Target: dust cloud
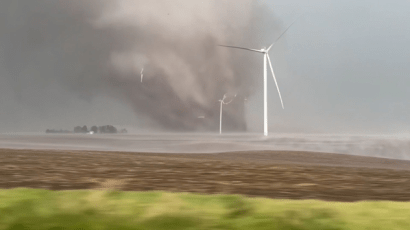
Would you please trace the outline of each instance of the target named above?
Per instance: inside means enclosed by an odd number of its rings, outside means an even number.
[[[408,152],[410,145],[410,135],[352,135],[330,134],[273,134],[268,137],[264,137],[259,134],[226,134],[222,135],[208,134],[166,134],[162,133],[150,134],[107,134],[103,135],[69,134],[48,135],[44,134],[38,135],[20,133],[12,135],[0,134],[0,145],[3,148],[18,149],[30,149],[79,150],[114,151],[134,152],[157,153],[215,153],[245,151],[256,153],[260,151],[306,151],[307,156],[311,152],[335,153],[351,155],[376,157],[405,160],[410,160],[410,155]]]
[[[270,45],[261,37],[267,30],[278,34],[282,28],[280,21],[261,3],[249,0],[207,1],[178,0],[174,1],[156,0],[149,1],[141,0],[7,0],[0,2],[0,81],[1,96],[0,105],[4,108],[0,120],[0,129],[24,131],[51,128],[69,128],[85,123],[81,113],[73,112],[84,110],[95,98],[104,97],[112,98],[129,108],[130,113],[142,119],[153,128],[175,131],[216,131],[219,126],[219,110],[218,101],[226,93],[230,95],[238,94],[237,99],[224,108],[224,131],[246,131],[246,125],[243,99],[252,94],[260,80],[253,79],[255,68],[260,66],[259,58],[249,59],[250,54],[234,53],[217,46],[217,44],[240,44],[248,46]],[[98,121],[103,113],[97,113],[87,120]],[[114,104],[105,106],[107,111],[119,108]],[[144,79],[141,83],[140,72],[144,67]],[[26,125],[21,129],[21,122]],[[204,119],[197,118],[204,115]]]

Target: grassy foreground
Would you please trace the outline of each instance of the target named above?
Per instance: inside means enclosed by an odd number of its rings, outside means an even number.
[[[338,229],[410,229],[410,203],[404,202],[362,202],[350,203],[328,202],[311,200],[295,201],[287,200],[257,199],[231,195],[220,195],[212,196],[181,193],[96,191],[83,190],[75,191],[53,191],[30,189],[13,189],[11,190],[0,190],[0,229],[14,230],[23,229],[49,230],[70,229],[153,229],[157,230],[166,229],[266,229],[301,229],[305,230]]]

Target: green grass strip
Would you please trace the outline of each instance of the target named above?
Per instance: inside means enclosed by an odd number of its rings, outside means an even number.
[[[11,190],[0,190],[0,230],[33,230],[69,230],[73,229],[110,230],[132,229],[157,230],[165,229],[169,230],[200,229],[282,229],[302,230],[373,229],[410,229],[410,202],[359,202],[351,203],[318,201],[314,200],[280,200],[257,198],[249,198],[233,195],[201,195],[185,193],[99,191],[88,190],[68,191],[52,191],[32,189],[13,189]]]

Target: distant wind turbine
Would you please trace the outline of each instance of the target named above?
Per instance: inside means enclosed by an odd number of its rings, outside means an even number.
[[[220,104],[220,133],[221,135],[222,123],[222,109],[224,103],[226,105],[232,102],[234,100],[232,99],[231,101],[227,102],[223,101],[226,99],[226,94],[224,95],[222,100],[219,100]],[[235,96],[233,97],[236,97],[236,93]]]
[[[142,67],[141,74],[141,83],[143,79],[143,69]]]
[[[273,78],[275,82],[276,86],[278,92],[282,107],[284,110],[284,107],[282,99],[273,69],[270,58],[268,54],[269,51],[273,46],[297,20],[299,17],[294,21],[293,21],[287,29],[277,38],[275,42],[270,45],[267,49],[265,47],[259,50],[241,47],[224,45],[217,45],[219,46],[231,48],[241,49],[256,52],[263,53],[264,55],[264,135],[267,136],[268,134],[268,127],[267,108],[267,68],[266,64],[267,60],[269,61],[269,65],[272,73]],[[221,103],[221,107],[222,109],[222,105]]]

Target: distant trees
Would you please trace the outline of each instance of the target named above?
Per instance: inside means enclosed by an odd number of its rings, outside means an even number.
[[[84,125],[81,129],[82,132],[84,133],[88,133],[88,129],[86,125]]]
[[[52,129],[48,129],[47,128],[46,133],[72,133],[70,131],[66,130],[61,130],[63,129],[58,130]]]
[[[82,129],[81,126],[76,126],[74,129],[74,133],[81,133],[82,132],[81,129]]]
[[[86,125],[82,126],[84,127],[78,126],[77,125],[74,129],[74,133],[88,133],[88,130]]]
[[[87,126],[80,127],[80,126],[75,127],[75,132],[77,129],[78,133],[84,133],[93,132],[94,134],[99,133],[103,133],[101,134],[108,133],[118,133],[118,129],[111,125],[100,126],[98,127],[94,125],[94,126],[91,127],[90,130],[87,130]]]
[[[89,133],[93,134],[100,133],[102,134],[107,133],[113,134],[114,133],[127,133],[127,131],[126,129],[122,129],[119,131],[118,132],[117,128],[111,125],[100,126],[98,127],[94,125],[88,131],[88,129],[86,125],[82,126],[78,126],[74,127],[74,133]],[[63,130],[46,129],[46,133],[72,133],[71,131]]]
[[[116,133],[118,132],[116,128],[114,126],[110,125],[105,125],[107,126],[100,126],[98,129],[99,133]]]
[[[96,126],[92,126],[90,129],[90,131],[94,132],[92,133],[97,133],[98,131],[98,127]]]

